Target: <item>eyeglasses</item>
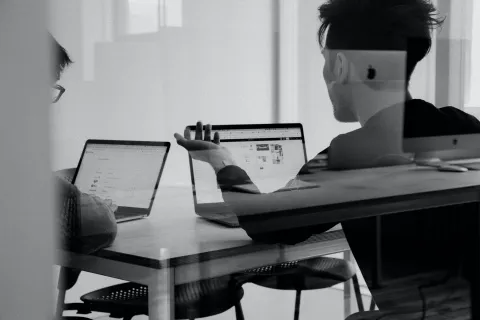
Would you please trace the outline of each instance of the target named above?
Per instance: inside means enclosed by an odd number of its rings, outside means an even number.
[[[59,100],[66,90],[65,88],[60,85],[56,85],[52,87],[52,103],[55,103],[59,101]]]

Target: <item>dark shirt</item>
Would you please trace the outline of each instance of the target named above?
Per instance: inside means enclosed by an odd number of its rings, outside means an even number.
[[[451,135],[457,135],[477,133],[480,131],[480,121],[473,116],[453,107],[446,107],[438,109],[433,105],[422,100],[413,100],[406,104],[405,115],[406,119],[404,136],[407,138],[412,138]]]
[[[433,267],[449,268],[460,260],[454,254],[462,255],[469,249],[464,244],[468,242],[466,230],[469,224],[467,212],[475,212],[476,205],[461,205],[449,207],[417,211],[382,217],[382,236],[381,240],[384,264],[384,271],[388,276],[395,277],[402,273],[417,272],[424,268],[429,270]],[[353,169],[352,164],[357,168],[404,164],[406,161],[376,161],[381,158],[381,153],[390,153],[401,154],[401,130],[389,129],[395,126],[384,124],[383,117],[375,115],[360,129],[332,140],[331,148],[324,150],[320,154],[329,153],[329,162],[332,155],[339,160],[336,169]],[[452,107],[438,109],[431,104],[421,100],[409,100],[405,106],[405,132],[411,137],[480,133],[480,122],[474,117]],[[224,200],[237,215],[241,226],[253,240],[266,243],[287,244],[295,244],[308,239],[311,235],[326,232],[336,224],[325,224],[266,233],[255,231],[251,216],[242,214],[241,206],[235,198],[235,193],[229,192],[237,185],[253,183],[246,172],[239,167],[229,166],[220,171],[217,176],[217,181],[223,193]],[[367,281],[372,264],[375,241],[375,218],[366,218],[342,223],[342,227],[355,257]],[[332,148],[333,145],[347,146],[352,152],[342,155]],[[402,119],[395,119],[399,123],[403,123]],[[460,244],[464,250],[457,250]],[[303,179],[301,173],[296,178]],[[259,190],[257,195],[251,196],[262,196]],[[449,259],[444,259],[447,252]],[[410,263],[411,269],[405,265]],[[306,172],[304,167],[300,172]],[[402,268],[397,268],[401,264]]]

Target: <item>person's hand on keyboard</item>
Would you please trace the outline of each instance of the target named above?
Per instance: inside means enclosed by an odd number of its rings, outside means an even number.
[[[220,145],[220,135],[216,132],[212,141],[212,128],[209,124],[205,126],[205,135],[204,132],[202,122],[198,122],[196,127],[195,140],[191,140],[190,135],[190,131],[188,127],[184,130],[184,136],[177,133],[174,136],[178,144],[179,145],[185,148],[193,159],[205,162],[210,164],[216,173],[217,173],[223,168],[230,165],[236,165],[236,164],[230,151],[224,147]]]
[[[68,191],[76,193],[81,195],[81,207],[86,210],[96,210],[96,208],[104,207],[109,209],[114,214],[119,207],[110,199],[106,200],[94,195],[90,195],[82,192],[76,186],[71,183],[71,176],[62,175],[60,179],[55,179],[58,191],[60,195],[64,196]]]
[[[110,245],[115,239],[117,232],[117,225],[114,213],[118,208],[111,200],[107,201],[103,200],[99,197],[83,193],[74,185],[61,178],[55,178],[55,185],[58,213],[61,221],[74,221],[78,220],[78,224],[71,225],[62,222],[59,226],[60,230],[60,235],[62,243],[66,244],[69,249],[79,250],[86,253],[94,252],[99,249]],[[74,244],[69,242],[73,236],[75,239]]]
[[[116,212],[118,208],[118,207],[111,199],[107,199],[106,201],[105,199],[105,204],[113,211],[111,212]]]
[[[82,193],[81,200],[81,202],[82,210],[89,211],[101,211],[107,209],[113,213],[118,209],[118,206],[114,204],[112,200],[108,199],[109,200],[105,200],[97,196],[84,193]]]

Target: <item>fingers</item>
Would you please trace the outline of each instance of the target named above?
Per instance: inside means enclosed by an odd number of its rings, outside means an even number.
[[[189,127],[186,127],[184,131],[184,138],[187,140],[191,140],[191,132]]]
[[[213,142],[216,144],[220,144],[220,135],[217,131],[216,133],[215,131],[214,138]]]
[[[201,121],[198,121],[196,127],[195,140],[203,140],[203,125]]]
[[[185,128],[183,136],[178,133],[175,133],[174,136],[177,142],[177,144],[185,148],[190,151],[191,148],[199,147],[197,141],[212,142],[212,125],[208,124],[205,127],[205,135],[203,134],[204,128],[202,121],[198,121],[196,125],[195,132],[195,141],[191,141],[191,131],[189,127]],[[219,133],[215,133],[213,142],[219,145],[220,141]]]
[[[177,133],[175,133],[174,136],[177,142],[177,144],[183,147],[185,147],[185,144],[187,140],[181,135]]]
[[[211,142],[212,140],[211,131],[212,133],[212,128],[211,124],[207,124],[205,127],[205,134],[204,141],[206,141]]]

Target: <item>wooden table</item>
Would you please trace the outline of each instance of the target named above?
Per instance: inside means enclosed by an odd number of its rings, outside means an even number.
[[[326,234],[315,236],[300,245],[283,247],[281,251],[278,246],[253,243],[242,229],[224,227],[207,221],[197,216],[194,211],[191,185],[186,187],[163,187],[159,189],[152,212],[149,218],[119,224],[118,234],[113,246],[92,255],[85,255],[59,250],[57,264],[64,267],[70,267],[97,274],[142,284],[149,286],[149,297],[165,297],[167,292],[172,296],[175,284],[186,283],[202,279],[211,278],[266,265],[330,254],[349,250],[348,244],[341,229],[336,227]],[[171,311],[168,301],[149,301],[150,319],[167,319]],[[162,309],[163,314],[152,314],[152,310],[160,311]]]
[[[168,294],[172,295],[174,283],[182,283],[237,272],[253,267],[276,263],[280,261],[302,259],[342,251],[348,248],[341,231],[327,233],[300,245],[287,247],[282,255],[275,246],[253,244],[243,230],[223,228],[194,217],[190,188],[163,188],[159,191],[151,218],[144,220],[120,224],[118,237],[112,247],[91,255],[84,256],[63,251],[59,252],[59,264],[107,276],[149,285],[149,304],[150,320],[170,319],[172,307],[168,300]],[[353,171],[336,172],[320,171],[307,178],[322,185],[318,189],[263,195],[238,194],[238,198],[248,214],[253,214],[258,221],[257,225],[260,230],[277,230],[313,224],[345,221],[351,219],[464,203],[480,202],[480,172],[456,173],[439,172],[431,168],[420,168],[413,166],[396,167]],[[479,293],[480,283],[477,277],[472,285],[472,303],[472,319],[479,319],[480,297]]]

